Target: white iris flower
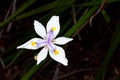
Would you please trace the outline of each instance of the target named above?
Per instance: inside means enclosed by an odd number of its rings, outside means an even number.
[[[66,66],[68,65],[68,61],[66,57],[65,56],[65,52],[63,48],[56,45],[54,44],[63,45],[73,40],[72,38],[60,37],[56,38],[56,37],[58,34],[60,30],[59,16],[52,16],[50,20],[48,22],[46,26],[46,31],[43,25],[36,20],[34,20],[34,28],[37,34],[41,37],[42,37],[42,39],[40,38],[34,38],[30,40],[22,45],[18,46],[17,49],[22,48],[35,50],[39,48],[43,47],[43,48],[38,54],[36,57],[37,63],[38,64],[42,61],[47,57],[48,52],[49,50],[49,54],[51,58],[60,63]]]

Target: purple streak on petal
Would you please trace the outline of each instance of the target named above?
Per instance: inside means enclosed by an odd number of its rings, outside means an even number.
[[[42,47],[48,44],[47,43],[45,40],[39,40],[38,42],[37,40],[37,44],[36,42],[37,46]]]
[[[50,42],[51,43],[47,43],[49,44],[47,45],[50,50],[54,51],[56,49],[54,44]]]
[[[54,35],[52,30],[50,30],[47,34],[47,41],[48,43],[51,42],[52,38],[53,40]]]

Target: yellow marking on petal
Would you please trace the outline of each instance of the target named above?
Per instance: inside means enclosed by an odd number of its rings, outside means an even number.
[[[51,30],[54,31],[56,30],[56,27],[52,27]]]
[[[55,55],[58,55],[59,53],[59,51],[57,50],[55,50],[53,51]]]
[[[32,41],[31,44],[31,46],[35,46],[36,44],[36,42]]]
[[[37,60],[37,56],[34,56],[34,59]]]

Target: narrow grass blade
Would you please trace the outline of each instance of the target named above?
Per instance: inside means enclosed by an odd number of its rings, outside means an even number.
[[[28,0],[26,1],[25,2],[21,7],[17,9],[15,13],[14,13],[4,21],[2,22],[0,22],[0,28],[4,26],[6,24],[13,20],[16,16],[28,7],[36,1],[38,0]]]
[[[92,13],[96,13],[95,12],[98,8],[98,6],[94,6],[96,7],[91,8],[87,13],[80,17],[80,18],[76,24],[65,33],[65,36],[69,37],[73,35],[86,21],[90,19],[89,18],[94,14]]]
[[[103,62],[102,63],[100,68],[96,75],[94,80],[100,80],[102,76],[102,74],[104,74],[106,70],[107,65],[108,67],[109,62],[112,57],[112,56],[114,53],[120,41],[120,19],[117,25],[114,33],[110,44],[108,52]]]
[[[20,20],[20,19],[26,18],[28,17],[36,14],[41,13],[48,10],[51,10],[51,9],[57,9],[56,11],[58,11],[59,14],[59,13],[64,11],[64,9],[69,8],[74,3],[74,0],[70,0],[70,1],[68,1],[67,3],[65,2],[64,1],[62,2],[62,0],[60,1],[59,0],[52,2],[40,7],[32,10],[32,11],[27,12],[16,17],[16,20]],[[67,1],[67,0],[66,0]],[[61,2],[62,2],[62,3]],[[63,11],[62,11],[63,10]],[[55,12],[56,13],[56,12]]]
[[[34,64],[31,68],[21,79],[22,80],[30,80],[31,76],[36,72],[37,72],[39,68],[43,66],[49,59],[48,57],[47,59],[46,59],[38,65]]]

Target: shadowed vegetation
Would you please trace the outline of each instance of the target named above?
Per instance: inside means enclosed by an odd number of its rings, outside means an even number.
[[[120,1],[118,0],[81,0],[83,1],[77,0],[22,0],[1,0],[0,3],[0,39],[0,63],[1,61],[0,68],[0,80],[119,80],[120,78],[120,48],[119,44],[120,38]],[[61,28],[60,33],[58,36],[62,36],[71,37],[74,39],[73,41],[63,46],[62,46],[65,50],[69,63],[68,66],[64,66],[58,63],[50,58],[48,54],[47,58],[43,62],[38,65],[36,65],[36,61],[34,60],[34,56],[38,54],[38,52],[42,49],[34,50],[20,49],[16,49],[16,47],[24,43],[34,37],[40,37],[35,33],[33,24],[34,20],[38,20],[40,22],[45,26],[48,21],[53,15],[56,15],[60,17],[60,24]]]

